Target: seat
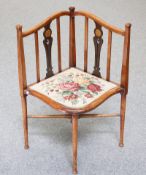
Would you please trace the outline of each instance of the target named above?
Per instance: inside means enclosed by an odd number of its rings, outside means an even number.
[[[120,133],[119,146],[124,147],[124,128],[125,120],[126,100],[128,92],[129,72],[130,37],[131,26],[130,22],[125,25],[125,29],[121,29],[110,24],[104,21],[93,14],[85,11],[75,11],[75,7],[71,7],[66,11],[61,11],[54,14],[35,26],[27,30],[23,30],[21,25],[16,25],[17,35],[18,65],[19,85],[22,108],[24,135],[24,148],[29,149],[28,136],[28,118],[59,118],[70,119],[72,124],[72,140],[73,174],[77,174],[78,129],[78,120],[83,118],[114,117],[119,117],[120,121]],[[121,73],[120,78],[120,82],[116,82],[111,79],[111,59],[113,34],[118,35],[124,39],[123,48],[123,57],[120,71]],[[25,59],[26,55],[24,48],[24,39],[34,35],[35,58],[36,78],[32,84],[27,82],[27,63]],[[62,112],[57,115],[48,114],[44,115],[29,115],[27,111],[27,98],[31,95],[44,102],[58,111]],[[78,68],[76,64],[77,57],[76,54],[76,40],[75,29],[81,26],[75,26],[76,21],[75,20],[79,15],[84,21],[84,59],[83,57],[84,64],[82,68]],[[115,94],[120,94],[121,96],[120,113],[104,114],[92,114],[86,113],[96,108]],[[61,20],[64,16],[69,18],[69,54],[68,61],[69,63],[67,69],[62,69],[62,50],[61,43],[65,41],[61,37]],[[107,34],[107,55],[106,72],[106,76],[101,74],[100,55],[103,44],[103,35],[104,33],[103,28]],[[89,19],[92,24],[90,32],[93,36],[93,44],[95,53],[93,71],[89,73],[88,66],[92,61],[89,62],[88,53],[89,48],[88,44],[89,36]],[[43,38],[43,42],[46,58],[46,69],[44,69],[46,75],[42,77],[40,75],[40,60],[40,44],[39,33]],[[57,45],[57,50],[56,54],[58,71],[54,73],[52,62],[52,51],[53,37],[56,37]],[[52,24],[55,20],[56,27],[56,36],[52,31]],[[119,51],[121,49],[115,49]]]
[[[121,90],[121,88],[117,85],[113,83],[107,81],[103,79],[90,74],[80,70],[76,68],[70,68],[66,70],[53,76],[33,85],[29,87],[29,90],[30,94],[34,94],[34,96],[37,96],[37,94],[41,95],[58,103],[61,105],[65,106],[66,110],[68,107],[68,113],[70,108],[73,109],[79,109],[84,108],[88,105],[93,103],[95,101],[99,102],[101,97],[103,99],[106,94],[106,98],[112,94],[113,90],[117,92]]]

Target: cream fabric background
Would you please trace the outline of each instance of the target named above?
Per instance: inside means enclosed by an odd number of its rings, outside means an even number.
[[[59,103],[72,108],[82,108],[86,106],[103,95],[105,93],[114,88],[116,88],[116,85],[107,81],[103,80],[104,79],[98,78],[98,79],[93,76],[78,69],[74,68],[70,68],[70,69],[64,71],[60,73],[41,82],[34,85],[30,86],[30,89],[34,90],[50,98]],[[69,81],[73,80],[73,82],[79,84],[77,85],[82,86],[87,88],[83,91],[79,89],[75,91],[71,91],[69,92],[73,92],[74,95],[77,95],[77,102],[73,102],[72,100],[64,99],[63,93],[66,89],[66,92],[69,88],[67,89],[63,88],[61,89],[59,84],[63,84],[67,82],[69,79]],[[87,86],[88,84],[86,77],[90,80],[92,81],[93,78],[93,83],[99,85],[100,88],[101,86],[101,91],[96,92],[99,94],[92,93],[92,91],[88,90]],[[85,94],[90,94],[91,96],[91,98],[87,98],[86,99]],[[69,76],[67,76],[71,74],[73,75],[72,78],[69,78]],[[53,92],[50,92],[49,90],[50,88],[53,89]],[[76,77],[77,73],[80,76]],[[56,88],[57,89],[57,93],[55,89],[52,88]],[[82,83],[79,83],[79,81],[81,82],[82,80]],[[84,84],[83,86],[83,82],[84,80]],[[58,90],[59,88],[59,92],[58,94]],[[82,73],[83,75],[83,76],[81,75]],[[84,92],[85,90],[86,92],[86,93]]]

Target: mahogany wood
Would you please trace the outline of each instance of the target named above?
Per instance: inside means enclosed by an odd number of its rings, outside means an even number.
[[[24,148],[27,149],[29,148],[28,139],[28,125],[27,110],[27,101],[26,96],[21,96],[22,109],[23,117],[23,121],[24,135]]]
[[[72,138],[73,152],[73,174],[77,174],[77,153],[78,139],[78,115],[76,114],[75,113],[72,117]]]
[[[129,93],[128,92],[128,87],[129,71],[129,61],[130,45],[130,37],[131,25],[132,24],[128,23],[125,25],[125,29],[124,44],[123,59],[122,65],[121,78],[121,86],[125,88],[125,94]]]
[[[111,114],[80,114],[79,119],[82,118],[94,118],[107,117],[118,117],[121,115],[118,113],[113,113]]]
[[[66,119],[70,119],[73,117],[70,115],[63,114],[65,115],[59,114],[61,115],[28,115],[28,118],[55,118]]]
[[[102,26],[107,29],[112,31],[113,32],[114,32],[123,36],[125,35],[125,31],[114,26],[109,24],[93,14],[89,13],[90,12],[79,10],[81,11],[75,11],[75,16],[83,16],[87,17],[91,19],[101,26]]]
[[[76,49],[75,34],[75,20],[74,16],[75,8],[73,7],[71,7],[69,8],[70,12],[70,23],[69,30],[70,28],[69,33],[69,67],[75,67],[76,65]]]
[[[34,37],[35,35],[35,45],[36,59],[36,72],[37,82],[41,81],[40,80],[40,68],[39,55],[39,49],[38,36],[38,32],[35,32]]]
[[[44,27],[50,23],[55,19],[62,16],[69,16],[70,14],[70,12],[68,11],[60,11],[62,12],[58,12],[50,16],[46,19],[44,20],[40,23],[26,31],[25,30],[22,34],[23,37],[25,37],[32,34],[33,33],[34,33]]]
[[[120,141],[119,146],[122,147],[124,146],[124,129],[125,117],[126,103],[126,96],[123,92],[121,95],[121,107],[120,116],[121,114],[120,119]]]
[[[82,118],[92,118],[107,117],[118,117],[121,115],[118,113],[113,113],[111,114],[80,114],[79,119]],[[55,118],[70,119],[71,117],[72,116],[67,114],[61,115],[63,114],[60,114],[56,115],[28,115],[28,118]]]
[[[18,58],[18,68],[19,82],[20,92],[20,96],[23,96],[24,95],[24,91],[27,87],[26,72],[25,60],[24,53],[24,49],[22,35],[22,27],[21,25],[17,25],[16,27],[17,31],[17,42]]]
[[[91,19],[100,25],[111,31],[121,35],[123,36],[125,35],[125,31],[114,26],[109,24],[93,14],[90,13],[86,11],[75,11],[75,16],[83,16],[87,17]],[[32,28],[31,28],[28,30],[23,32],[23,37],[25,37],[39,30],[55,19],[62,16],[69,16],[70,14],[70,12],[68,11],[60,11],[62,12],[58,12],[50,16],[46,19]]]
[[[126,96],[128,92],[128,88],[129,72],[129,61],[130,45],[130,37],[131,27],[131,23],[130,25],[129,23],[125,25],[125,32],[124,43],[123,60],[122,64],[121,79],[121,86],[124,87],[124,91],[125,92],[121,93],[121,108],[120,125],[120,142],[119,144],[122,148],[124,145],[124,128],[125,118],[126,102]]]
[[[102,38],[103,32],[101,26],[99,24],[95,23],[96,26],[94,32],[95,36],[93,38],[95,50],[95,64],[93,74],[94,75],[98,77],[101,77],[100,68],[100,57],[101,47],[103,43],[103,39]]]
[[[112,40],[112,33],[109,29],[108,34],[108,43],[107,56],[107,65],[106,76],[106,80],[109,81],[110,79],[110,74],[111,60],[111,54]]]
[[[17,31],[17,40],[18,56],[18,66],[19,82],[20,92],[22,108],[23,120],[24,136],[24,148],[27,149],[29,148],[28,141],[28,132],[27,115],[27,105],[26,96],[24,94],[24,90],[27,86],[26,77],[26,72],[25,63],[24,50],[22,36],[22,27],[21,25],[17,25],[16,27]]]
[[[45,25],[45,29],[43,34],[44,36],[43,44],[44,44],[46,55],[47,67],[46,71],[47,69],[46,78],[47,78],[51,77],[54,73],[53,74],[52,65],[51,54],[51,50],[53,39],[51,35],[52,34],[52,30],[50,28],[50,22],[46,27]]]
[[[84,42],[84,71],[87,72],[88,58],[88,19],[89,18],[85,17],[85,28],[84,39],[85,37]]]
[[[57,30],[57,37],[58,51],[58,69],[60,73],[62,71],[61,64],[61,41],[60,28],[60,18],[59,16],[56,20]]]

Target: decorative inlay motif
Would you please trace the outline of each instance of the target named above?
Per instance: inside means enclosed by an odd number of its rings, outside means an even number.
[[[97,29],[95,29],[95,33],[96,37],[101,37],[102,33],[101,30]]]
[[[112,83],[106,81],[102,79],[74,68],[70,68],[70,69],[55,75],[54,76],[49,78],[30,87],[30,89],[32,89],[52,99],[57,102],[61,103],[65,106],[72,108],[81,108],[87,105],[102,95],[109,90],[115,87],[116,87],[116,85]]]
[[[100,68],[100,57],[101,47],[103,43],[103,39],[102,38],[103,32],[101,26],[99,24],[95,23],[96,27],[95,26],[94,32],[95,36],[93,38],[95,49],[95,64],[94,68],[93,75],[100,77],[101,77]]]
[[[46,78],[51,77],[53,74],[52,68],[51,53],[51,49],[53,40],[52,35],[51,37],[52,32],[50,28],[50,24],[48,24],[45,28],[43,35],[44,37],[43,43],[45,48],[46,56],[47,67],[46,72],[47,70],[46,77]]]
[[[45,37],[47,38],[51,37],[52,32],[51,29],[47,29],[44,33]]]

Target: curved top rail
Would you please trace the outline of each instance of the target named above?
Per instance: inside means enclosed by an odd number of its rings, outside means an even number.
[[[93,20],[97,23],[109,30],[113,31],[114,32],[123,36],[125,35],[125,31],[112,25],[111,25],[98,17],[95,15],[86,11],[75,11],[74,14],[76,16],[85,16]],[[50,16],[46,19],[44,20],[40,23],[26,31],[22,32],[22,36],[24,37],[29,35],[35,32],[43,27],[56,18],[60,17],[61,16],[70,16],[70,11],[59,11],[61,12],[56,12],[56,13]]]
[[[125,35],[125,31],[121,29],[109,24],[103,20],[93,14],[90,13],[86,11],[75,11],[75,16],[85,16],[93,20],[99,24],[107,29],[108,29],[114,32],[123,36]]]
[[[40,23],[26,31],[22,32],[22,36],[24,37],[29,35],[35,32],[43,27],[56,18],[60,17],[61,16],[69,16],[70,14],[70,12],[68,11],[59,11],[61,12],[56,12],[56,13],[50,16],[46,19],[44,20]]]

